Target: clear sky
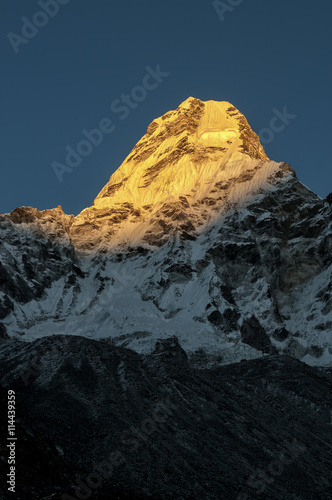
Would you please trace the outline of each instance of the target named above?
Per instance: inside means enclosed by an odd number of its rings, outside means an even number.
[[[65,212],[76,214],[92,203],[94,198],[145,132],[148,125],[155,118],[176,107],[189,96],[230,102],[246,116],[253,129],[258,133],[263,129],[264,147],[272,160],[290,163],[301,181],[323,198],[332,190],[331,152],[332,82],[331,52],[332,46],[332,3],[328,0],[231,0],[219,1],[217,9],[212,1],[200,0],[136,1],[76,0],[12,0],[1,4],[0,30],[2,99],[1,110],[1,158],[0,213],[5,213],[23,205],[45,209],[62,205]],[[66,162],[67,146],[75,150],[82,140],[87,140],[82,131],[87,132],[100,126],[105,132],[93,135],[94,145],[80,144],[81,157],[70,157],[71,166]],[[58,179],[52,166],[56,161],[69,169]],[[284,116],[284,124],[276,118],[278,112],[282,114],[285,107],[289,118]],[[146,76],[155,72],[158,66],[163,76]]]

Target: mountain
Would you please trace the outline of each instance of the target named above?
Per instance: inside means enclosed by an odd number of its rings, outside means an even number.
[[[92,206],[84,210],[76,217],[64,214],[61,208],[41,211],[30,207],[22,207],[0,217],[0,332],[2,338],[29,341],[55,334],[81,335],[93,339],[111,338],[115,344],[144,353],[153,352],[156,340],[176,336],[192,361],[197,363],[226,364],[276,353],[289,355],[312,365],[330,366],[332,362],[331,199],[322,200],[300,182],[289,164],[270,161],[244,116],[228,102],[202,101],[190,97],[176,109],[153,121],[145,134],[96,198]]]
[[[244,116],[229,103],[188,99],[173,111],[153,121],[142,138],[89,207],[76,216],[65,214],[60,206],[46,211],[24,206],[0,217],[0,397],[8,401],[7,390],[16,392],[16,499],[46,500],[113,499],[122,500],[248,500],[259,497],[268,500],[329,500],[332,496],[331,466],[332,434],[332,269],[331,194],[324,201],[300,182],[289,164],[270,161]],[[0,428],[5,444],[0,443],[1,500],[14,497],[6,488],[8,469],[8,415],[1,411]]]

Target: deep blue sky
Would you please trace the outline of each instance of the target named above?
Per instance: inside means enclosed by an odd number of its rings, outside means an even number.
[[[188,97],[229,101],[243,113],[256,133],[269,125],[275,108],[282,111],[283,107],[297,116],[264,147],[272,160],[289,162],[296,171],[300,180],[323,198],[332,190],[331,152],[332,80],[331,56],[332,42],[331,28],[332,10],[331,1],[325,0],[315,3],[311,0],[224,0],[239,5],[225,14],[223,23],[219,18],[211,0],[191,0],[146,1],[72,0],[59,7],[59,12],[26,44],[20,43],[15,51],[7,36],[9,32],[22,36],[23,16],[31,20],[40,7],[35,0],[12,0],[2,3],[0,20],[2,101],[1,110],[1,158],[0,213],[9,212],[18,206],[27,205],[42,209],[55,207],[61,204],[66,212],[75,214],[92,203],[94,198],[145,132],[148,125],[153,119],[176,107]],[[73,172],[64,174],[62,184],[56,177],[51,165],[53,161],[64,163],[67,145],[74,147],[83,139],[82,130],[95,128],[103,118],[112,118],[115,128]],[[148,65],[154,69],[158,63],[169,75],[123,120],[109,108],[111,103],[142,83]],[[43,17],[37,17],[37,22],[43,23]]]

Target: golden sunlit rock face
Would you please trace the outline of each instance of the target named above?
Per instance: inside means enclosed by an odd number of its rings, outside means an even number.
[[[149,126],[146,133],[95,199],[93,206],[82,211],[71,226],[70,235],[76,248],[83,250],[118,250],[122,247],[135,246],[157,247],[163,245],[171,235],[178,234],[185,239],[193,239],[210,225],[214,220],[247,201],[261,190],[269,187],[275,174],[282,172],[280,165],[268,159],[257,135],[253,132],[244,116],[228,102],[202,101],[190,97],[177,108],[154,120]]]
[[[50,240],[60,239],[69,242],[69,238],[68,234],[75,219],[74,215],[68,215],[64,213],[61,206],[53,209],[45,210],[41,211],[36,208],[22,206],[15,209],[10,214],[0,215],[0,222],[10,220],[13,224],[20,225],[22,230],[27,230],[32,234],[41,235]]]

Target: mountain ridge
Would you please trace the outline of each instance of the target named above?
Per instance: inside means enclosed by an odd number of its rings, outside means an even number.
[[[267,500],[286,498],[297,500],[330,500],[332,491],[330,467],[331,447],[332,370],[310,367],[288,356],[272,356],[212,369],[196,370],[175,338],[159,341],[152,353],[143,356],[122,347],[77,336],[61,335],[40,339],[26,345],[20,342],[0,347],[0,395],[7,399],[7,389],[15,390],[20,417],[17,423],[19,476],[16,495],[19,500],[33,497],[42,499],[87,497],[90,491],[95,498],[138,499],[226,499],[242,500],[261,496]],[[6,434],[8,424],[3,413],[0,417],[0,429]],[[7,461],[0,456],[0,470],[7,474]],[[34,480],[36,467],[41,480]]]

